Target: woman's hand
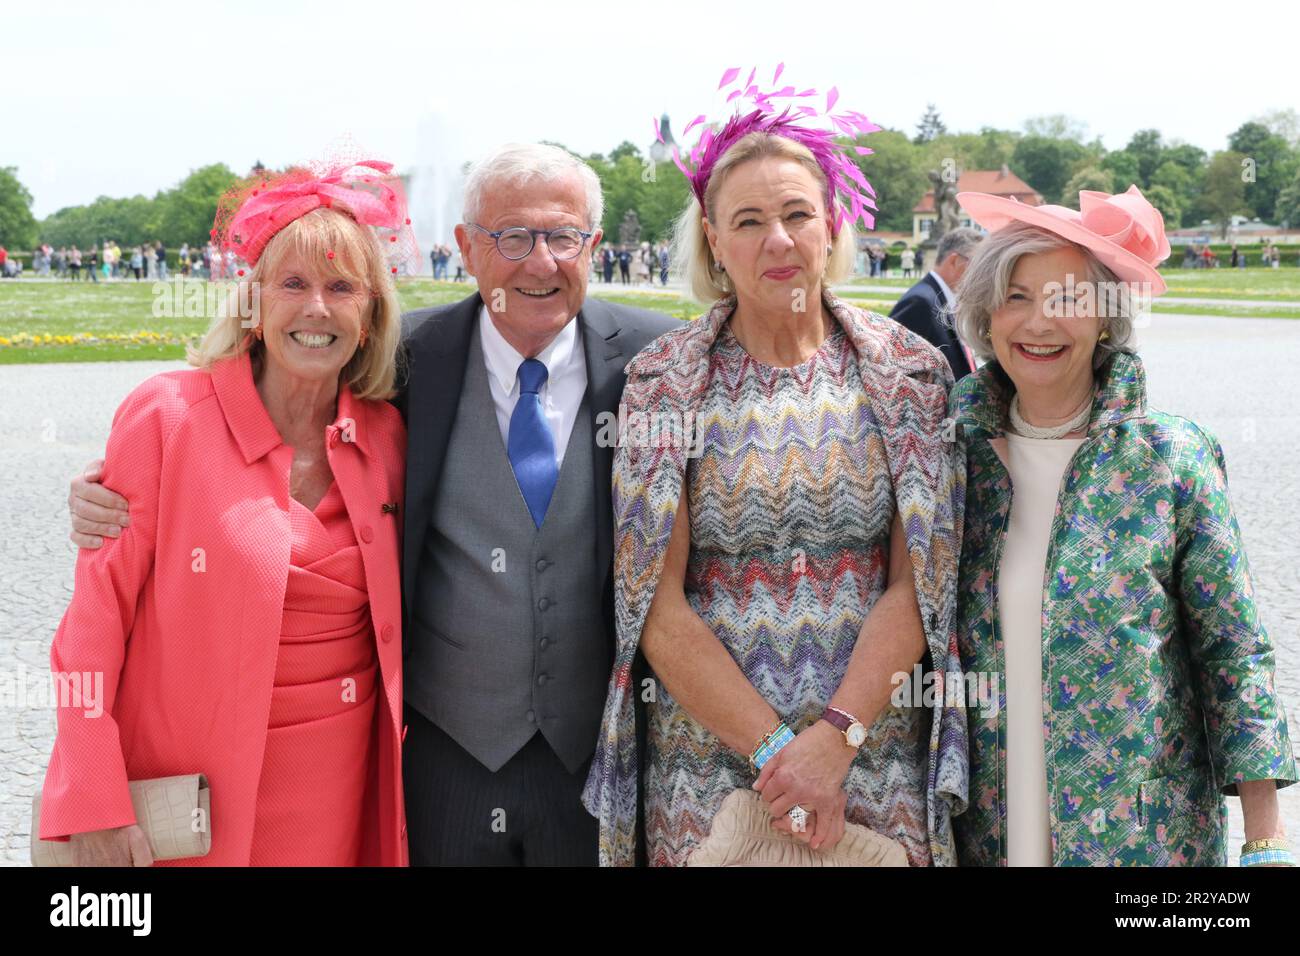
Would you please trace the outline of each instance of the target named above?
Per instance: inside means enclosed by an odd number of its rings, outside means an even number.
[[[146,833],[137,824],[121,827],[70,835],[74,858],[74,865],[93,867],[149,867],[154,863]]]
[[[808,811],[814,824],[809,842],[814,849],[830,848],[843,836],[846,799],[843,789],[844,779],[857,752],[845,745],[842,733],[826,721],[819,720],[799,734],[766,763],[754,785],[775,819],[774,828],[792,833],[786,813],[796,804]]]
[[[841,789],[838,794],[836,807],[818,812],[809,810],[805,831],[799,832],[794,831],[792,821],[788,815],[773,819],[771,823],[772,828],[780,832],[789,833],[802,842],[809,844],[815,849],[829,850],[834,847],[845,834],[847,794]]]

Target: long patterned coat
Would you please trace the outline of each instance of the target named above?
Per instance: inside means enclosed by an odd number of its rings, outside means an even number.
[[[631,424],[635,413],[649,413],[658,426],[658,440],[630,438],[627,424],[621,425],[613,479],[615,538],[615,602],[618,643],[600,736],[582,800],[600,824],[600,864],[632,865],[637,857],[640,760],[633,671],[642,630],[661,574],[686,473],[688,441],[667,426],[696,411],[706,388],[710,348],[735,306],[734,297],[720,300],[706,316],[660,337],[630,362],[622,409]],[[886,449],[897,506],[904,523],[930,661],[950,686],[961,686],[955,640],[956,562],[963,488],[942,430],[951,375],[947,362],[929,343],[888,319],[850,306],[827,294],[825,301],[852,343]],[[964,700],[932,694],[927,793],[915,816],[926,820],[935,865],[955,864],[951,817],[965,808],[967,788],[967,748]]]
[[[1135,355],[1117,352],[1100,370],[1087,435],[1061,480],[1044,578],[1042,690],[1053,865],[1225,865],[1227,810],[1223,798],[1242,781],[1276,779],[1280,787],[1296,780],[1296,768],[1281,702],[1274,693],[1274,649],[1258,613],[1242,539],[1229,501],[1223,455],[1218,442],[1192,421],[1146,409],[1144,367]],[[968,483],[958,598],[961,664],[968,672],[1005,673],[998,621],[998,564],[1012,501],[1011,479],[997,451],[1014,385],[995,362],[959,382],[950,403]],[[1006,865],[1006,696],[993,714],[970,707],[972,804],[955,824],[961,865]]]

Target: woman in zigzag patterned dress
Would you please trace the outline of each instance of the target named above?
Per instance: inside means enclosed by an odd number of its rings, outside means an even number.
[[[655,341],[629,365],[624,400],[627,416],[614,467],[616,610],[619,642],[601,736],[583,800],[600,822],[602,864],[683,865],[706,837],[721,805],[733,791],[758,787],[775,829],[796,832],[817,851],[835,847],[849,823],[863,825],[901,843],[912,866],[954,863],[951,815],[964,809],[967,759],[964,716],[956,701],[899,699],[896,680],[919,663],[960,687],[953,626],[959,489],[942,431],[951,372],[937,350],[896,323],[840,302],[823,287],[847,274],[855,252],[852,227],[837,217],[836,173],[788,128],[728,128],[679,223],[682,261],[696,296],[724,294],[706,316]],[[655,675],[649,683],[635,673],[641,653]],[[644,720],[645,753],[637,747],[639,721]]]
[[[815,724],[844,676],[867,611],[877,603],[888,584],[890,532],[895,512],[886,452],[847,334],[837,324],[811,358],[794,367],[772,367],[749,355],[732,332],[728,303],[714,308],[724,322],[709,354],[708,383],[696,419],[697,434],[705,436],[700,457],[688,460],[685,493],[691,540],[683,590],[691,608],[736,661],[748,682],[793,730]],[[646,838],[652,865],[680,865],[709,830],[710,819],[728,792],[751,785],[755,777],[745,754],[733,751],[687,712],[666,687],[661,687],[650,713],[644,797]],[[843,782],[846,821],[864,824],[903,843],[914,866],[928,862],[929,854],[923,803],[927,744],[919,708],[891,708],[875,722]],[[848,323],[861,321],[847,306],[839,305]]]

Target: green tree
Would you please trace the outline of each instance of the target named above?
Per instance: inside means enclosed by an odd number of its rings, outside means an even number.
[[[87,206],[69,207],[60,210],[41,223],[41,237],[54,246],[76,244],[83,246],[111,238],[123,246],[134,245],[158,238],[160,220],[158,202],[141,195],[127,198],[100,197]]]
[[[174,188],[158,196],[159,239],[170,249],[183,243],[202,243],[208,238],[220,197],[237,182],[238,177],[225,165],[218,163],[194,170]]]
[[[602,225],[607,241],[615,243],[619,242],[619,227],[628,210],[635,210],[641,226],[641,240],[656,242],[670,239],[673,222],[685,206],[690,193],[689,184],[671,161],[653,165],[641,158],[639,151],[631,154],[624,150],[617,160],[605,161],[592,165],[601,181],[605,202],[605,209]]]
[[[16,167],[0,167],[0,244],[10,249],[32,249],[37,243],[39,232],[37,222],[31,212],[33,198],[25,186],[18,180]]]
[[[1275,214],[1278,222],[1288,228],[1300,226],[1300,173],[1297,173],[1290,183],[1283,187],[1279,194]]]
[[[1169,207],[1178,210],[1178,218],[1172,217],[1166,208],[1152,201],[1165,215],[1166,225],[1171,228],[1181,225],[1183,213],[1191,208],[1198,193],[1199,182],[1204,173],[1198,169],[1196,177],[1177,162],[1166,159],[1155,172],[1144,194],[1151,199],[1151,190],[1159,188],[1164,190],[1174,199]]]
[[[1097,191],[1109,193],[1114,192],[1113,176],[1110,172],[1094,166],[1086,166],[1074,174],[1063,188],[1062,199],[1067,206],[1075,207],[1079,191]]]
[[[1016,144],[1020,138],[1019,134],[1013,131],[1001,130],[985,126],[979,132],[980,144],[979,151],[972,160],[972,165],[966,168],[979,169],[999,169],[1004,165],[1011,165]]]
[[[1269,111],[1254,119],[1264,125],[1272,132],[1286,140],[1292,149],[1300,149],[1300,112],[1293,108]]]
[[[917,125],[917,133],[913,140],[916,145],[930,142],[948,132],[934,104],[927,103],[926,111],[921,120]]]
[[[1054,139],[1067,139],[1082,143],[1087,132],[1087,125],[1081,121],[1067,115],[1059,113],[1032,117],[1023,124],[1026,135]]]
[[[1151,177],[1162,161],[1164,149],[1160,132],[1154,129],[1145,129],[1135,133],[1124,150],[1137,161],[1137,170],[1140,187],[1144,188],[1150,183]]]
[[[1167,162],[1172,162],[1180,166],[1194,178],[1203,172],[1208,159],[1206,151],[1195,145],[1184,143],[1173,143],[1166,146],[1161,156],[1161,165]]]
[[[609,154],[609,162],[616,163],[625,156],[629,156],[639,160],[641,157],[641,149],[629,141],[625,140],[612,150]]]
[[[929,169],[943,169],[946,161],[952,161],[959,170],[998,170],[1002,165],[1011,163],[1017,137],[1014,133],[985,127],[978,133],[945,133],[920,147],[925,167]]]
[[[1239,173],[1245,177],[1246,199],[1254,215],[1266,221],[1273,220],[1279,192],[1287,183],[1296,167],[1296,156],[1286,140],[1258,122],[1247,122],[1231,134],[1228,141],[1229,149],[1243,156],[1248,163]]]
[[[1026,136],[1018,142],[1013,153],[1012,167],[1028,183],[1044,196],[1046,203],[1057,203],[1062,200],[1065,185],[1074,173],[1078,164],[1089,156],[1088,149],[1076,141],[1052,139],[1040,136]]]
[[[924,153],[904,133],[894,130],[883,130],[856,138],[855,145],[872,148],[873,155],[861,156],[851,151],[851,156],[863,172],[875,191],[877,207],[876,228],[880,230],[912,231],[912,210],[930,187]]]
[[[1183,214],[1182,200],[1177,194],[1167,187],[1159,184],[1153,184],[1144,191],[1144,195],[1151,204],[1159,210],[1163,218],[1167,229],[1177,228],[1180,224]]]
[[[1241,177],[1241,154],[1231,151],[1223,151],[1215,154],[1211,159],[1207,169],[1201,196],[1201,204],[1207,217],[1219,227],[1222,238],[1226,240],[1232,217],[1250,211],[1246,200],[1245,185]]]
[[[1116,188],[1122,191],[1126,190],[1130,184],[1137,184],[1140,178],[1139,167],[1137,157],[1123,150],[1108,153],[1101,162],[1101,168],[1111,173]]]

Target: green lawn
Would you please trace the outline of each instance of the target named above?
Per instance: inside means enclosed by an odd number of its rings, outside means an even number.
[[[1167,294],[1173,296],[1205,298],[1252,299],[1282,301],[1293,301],[1300,305],[1300,269],[1290,268],[1271,269],[1253,268],[1235,270],[1225,267],[1214,269],[1190,270],[1161,270],[1169,286]]]
[[[1222,267],[1216,269],[1166,269],[1161,272],[1169,286],[1167,295],[1177,297],[1278,301],[1293,301],[1300,307],[1300,269],[1286,268],[1276,270],[1260,268],[1238,269]],[[917,279],[891,278],[859,278],[852,279],[850,285],[884,286],[905,289],[916,283]]]
[[[185,316],[188,297],[174,304],[169,297],[155,301],[152,283],[127,281],[91,283],[81,282],[40,282],[0,281],[0,364],[50,362],[105,361],[184,358],[186,344],[196,343],[209,324],[202,311],[217,295],[218,285],[209,297],[206,284],[187,286],[186,296],[194,295],[197,315]],[[470,293],[472,285],[412,279],[397,283],[404,311],[454,302]],[[201,301],[189,289],[199,289],[205,300]]]
[[[123,281],[111,283],[34,282],[12,280],[0,282],[0,364],[184,358],[185,345],[196,342],[208,325],[204,309],[216,300],[218,287],[196,284],[187,288],[190,300],[155,299],[152,283]],[[1236,298],[1295,302],[1294,306],[1253,309],[1209,306],[1155,305],[1154,312],[1300,319],[1300,270],[1232,270],[1169,271],[1170,294],[1214,298]],[[684,319],[698,317],[705,309],[670,290],[650,290],[592,283],[591,292],[609,301],[656,310]],[[454,302],[469,294],[474,285],[414,278],[398,280],[398,290],[404,311]],[[853,284],[884,284],[903,290],[914,280],[892,279],[855,282],[841,290],[847,301],[887,314],[896,298],[888,293],[854,292]]]

